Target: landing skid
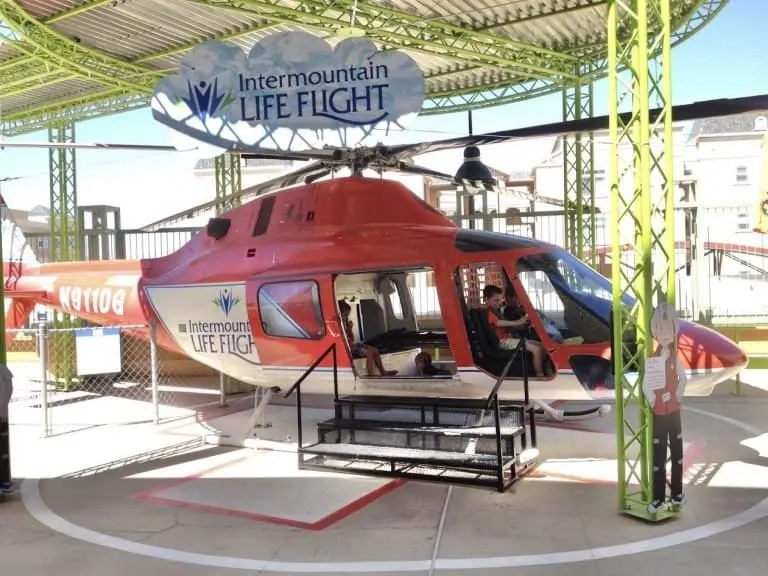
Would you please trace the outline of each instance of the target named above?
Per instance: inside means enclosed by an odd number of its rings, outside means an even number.
[[[536,414],[544,417],[545,420],[553,420],[562,422],[579,421],[602,417],[610,413],[612,409],[610,405],[606,404],[591,407],[579,410],[562,410],[556,409],[547,403],[542,401],[533,401],[537,407]]]
[[[281,391],[279,387],[272,387],[268,388],[256,388],[254,396],[254,407],[245,426],[238,432],[231,435],[225,434],[205,436],[205,443],[210,444],[224,446],[242,447],[256,449],[265,447],[265,443],[275,444],[259,438],[258,431],[271,428],[273,424],[267,420],[267,410],[274,394]]]

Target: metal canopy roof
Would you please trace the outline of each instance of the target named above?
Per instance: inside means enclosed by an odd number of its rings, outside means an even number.
[[[461,110],[501,104],[554,92],[574,83],[578,74],[600,77],[605,74],[606,42],[606,0],[208,0],[0,0],[0,127],[5,137],[41,129],[58,121],[84,119],[146,106],[160,77],[176,69],[183,55],[196,45],[213,39],[228,40],[247,50],[261,37],[280,30],[301,29],[335,40],[351,27],[361,30],[381,47],[407,49],[426,74],[428,95],[423,114]],[[728,0],[673,0],[674,42],[681,42],[712,19]]]

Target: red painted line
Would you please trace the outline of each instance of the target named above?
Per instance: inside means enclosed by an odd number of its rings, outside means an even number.
[[[131,497],[136,500],[143,500],[148,501],[155,498],[155,494],[185,484],[194,480],[201,479],[207,475],[227,468],[240,463],[252,457],[262,456],[265,452],[256,452],[240,457],[232,461],[217,465],[194,474],[170,481],[161,483],[153,487],[139,492]]]
[[[217,471],[222,470],[244,461],[251,457],[263,455],[271,451],[265,450],[236,459],[232,461],[215,466],[192,475],[169,482],[163,483],[132,495],[133,500],[173,507],[212,513],[232,517],[315,531],[323,530],[366,507],[406,483],[404,479],[395,479],[347,504],[315,522],[310,523],[279,517],[249,512],[228,508],[196,503],[159,496],[162,492],[196,480],[202,479],[207,475]]]
[[[361,510],[387,494],[406,484],[406,480],[402,479],[395,479],[372,491],[358,499],[346,505],[311,525],[311,530],[322,530]]]

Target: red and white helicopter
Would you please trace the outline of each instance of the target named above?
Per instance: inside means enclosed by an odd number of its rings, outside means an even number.
[[[532,333],[547,349],[548,376],[531,379],[530,392],[543,411],[557,418],[585,418],[610,411],[607,405],[566,413],[552,409],[548,401],[613,399],[610,363],[611,282],[561,248],[529,238],[461,229],[398,182],[361,176],[364,169],[397,170],[451,180],[485,181],[489,170],[476,159],[477,146],[518,138],[598,130],[608,126],[605,117],[420,144],[354,149],[330,149],[283,154],[273,151],[248,155],[314,160],[294,172],[242,192],[254,199],[214,219],[176,253],[155,259],[38,264],[19,229],[10,221],[2,221],[7,328],[23,326],[37,303],[100,325],[135,325],[156,322],[158,346],[176,351],[247,384],[266,389],[265,403],[272,392],[288,389],[333,342],[337,345],[340,392],[428,395],[487,395],[508,357],[492,345],[478,310],[483,285],[490,283],[513,289],[530,319]],[[688,372],[687,395],[709,395],[717,384],[738,374],[747,365],[746,353],[726,337],[693,322],[681,322],[679,355]],[[768,107],[768,96],[676,106],[675,120],[748,112]],[[340,314],[339,301],[349,304],[355,340],[377,347],[386,368],[399,371],[396,376],[366,375],[365,360],[353,359]],[[468,145],[469,157],[456,177],[415,166],[406,160],[416,154]],[[442,324],[438,329],[421,329],[410,285],[429,284],[436,294]],[[304,393],[329,394],[332,390],[330,354],[301,385]],[[436,350],[446,375],[425,377],[407,374],[417,353]],[[502,397],[518,398],[522,395],[521,362],[501,389]],[[349,177],[318,181],[342,166],[352,169]],[[559,304],[540,309],[544,300]]]

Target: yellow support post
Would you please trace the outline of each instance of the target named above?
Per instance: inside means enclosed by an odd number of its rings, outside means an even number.
[[[758,190],[758,199],[756,211],[756,217],[757,221],[755,231],[761,233],[768,233],[768,132],[762,137],[762,172]]]

